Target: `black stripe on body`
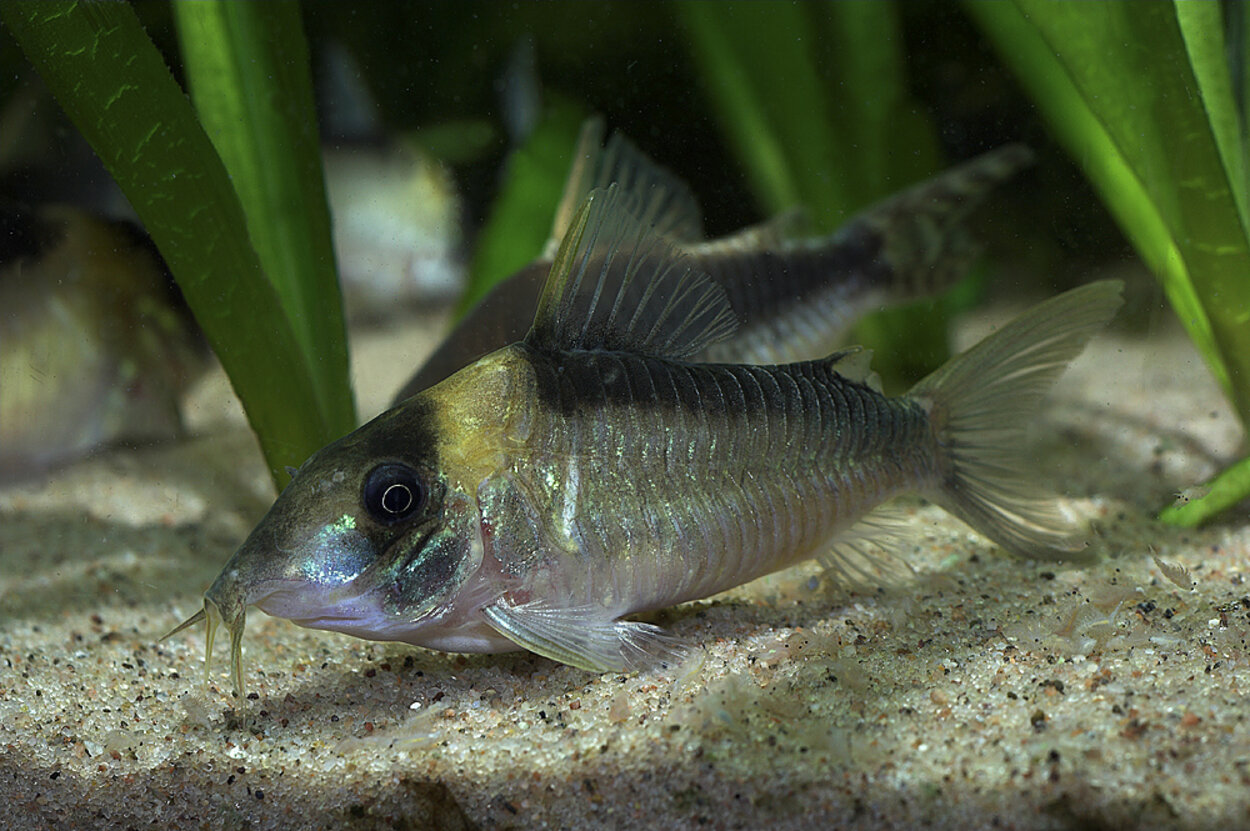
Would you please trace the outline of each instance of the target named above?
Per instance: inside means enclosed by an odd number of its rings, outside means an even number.
[[[918,404],[907,399],[890,399],[863,384],[839,375],[826,360],[771,366],[680,363],[634,353],[606,352],[546,353],[527,348],[527,354],[535,373],[539,403],[547,410],[565,417],[586,415],[603,408],[618,408],[640,414],[654,410],[695,417],[723,416],[742,420],[742,426],[780,430],[792,439],[814,439],[832,429],[840,454],[850,457],[880,454],[902,444],[920,442],[929,434],[927,416]]]
[[[784,402],[743,395],[741,383],[732,383],[740,373],[748,374],[755,368],[735,365],[689,365],[638,354],[617,352],[586,352],[550,353],[528,350],[535,373],[539,401],[546,409],[567,417],[604,408],[627,408],[639,411],[659,409],[709,416],[729,413],[752,415],[768,410],[784,412]]]
[[[743,327],[776,327],[778,318],[830,291],[853,294],[873,289],[888,290],[894,282],[894,272],[883,256],[884,239],[881,234],[866,225],[857,223],[847,227],[830,238],[822,238],[814,244],[793,241],[776,250],[717,250],[703,254],[691,253],[691,262],[725,289],[730,304]]]
[[[696,357],[699,362],[769,364],[812,359],[828,354],[855,320],[872,305],[889,299],[898,280],[894,264],[885,253],[885,237],[868,223],[853,223],[831,236],[817,240],[787,242],[779,249],[767,251],[739,251],[735,255],[719,250],[694,258],[696,263],[707,270],[725,290],[740,324],[732,337],[712,344]]]

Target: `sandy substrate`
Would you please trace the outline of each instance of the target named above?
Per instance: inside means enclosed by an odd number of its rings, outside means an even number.
[[[1241,437],[1234,418],[1177,327],[1160,318],[1145,337],[1116,329],[1091,346],[1040,413],[1031,445],[1038,489],[1059,489],[1069,510],[1092,521],[1096,564],[1081,568],[1013,561],[934,507],[906,502],[913,584],[884,596],[846,596],[806,567],[654,618],[696,647],[684,664],[631,675],[593,675],[530,655],[459,656],[305,630],[254,612],[245,638],[247,699],[231,699],[223,646],[205,683],[202,631],[157,644],[158,637],[200,605],[200,594],[268,504],[268,483],[257,451],[219,377],[197,390],[193,439],[178,445],[102,455],[39,483],[0,491],[0,828],[912,828],[1250,828],[1250,733],[1243,693],[1250,688],[1250,527],[1244,510],[1201,532],[1169,529],[1152,522],[1151,512],[1234,456]],[[430,342],[411,327],[403,333],[369,332],[356,345],[363,412],[375,413]],[[965,339],[983,330],[993,315],[965,325]]]

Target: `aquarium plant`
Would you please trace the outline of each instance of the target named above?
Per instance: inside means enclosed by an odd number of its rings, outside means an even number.
[[[1243,425],[1250,425],[1250,177],[1246,115],[1246,17],[1241,3],[1056,3],[1043,0],[1011,0],[1007,2],[968,2],[965,6],[1044,113],[1051,130],[1079,164],[1141,256],[1160,281],[1173,309],[1234,407]],[[1164,509],[1162,519],[1175,525],[1196,525],[1250,495],[1250,461],[1247,457],[1216,477],[1203,497]]]
[[[113,175],[160,250],[238,394],[257,435],[276,485],[287,479],[286,469],[355,426],[342,311],[329,237],[307,55],[298,8],[295,2],[175,4],[195,105],[189,102],[128,3],[37,2],[0,5],[0,16],[57,99]]]

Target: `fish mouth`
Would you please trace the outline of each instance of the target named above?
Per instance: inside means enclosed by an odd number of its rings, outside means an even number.
[[[204,595],[203,608],[161,637],[162,641],[202,622],[206,625],[205,654],[205,680],[211,682],[211,659],[218,629],[223,623],[230,637],[230,663],[233,696],[244,697],[242,641],[248,607],[254,605],[266,613],[304,627],[342,632],[375,640],[406,640],[413,626],[444,611],[441,607],[424,608],[419,616],[396,614],[387,599],[398,594],[404,576],[416,566],[440,526],[432,521],[406,552],[387,551],[388,555],[404,556],[395,571],[395,580],[372,582],[379,577],[377,571],[357,573],[340,585],[324,585],[292,575],[289,563],[265,560],[269,547],[256,529],[236,552]],[[376,560],[386,564],[388,556],[374,556]]]
[[[216,633],[219,625],[224,623],[230,637],[232,691],[235,698],[244,696],[242,653],[242,636],[244,631],[246,618],[246,607],[239,606],[237,613],[228,617],[223,614],[219,605],[206,595],[204,599],[204,608],[179,624],[159,640],[164,641],[180,632],[201,622],[206,622],[205,659],[205,677],[208,682],[211,678],[211,662]]]
[[[392,549],[379,558],[392,576],[388,579],[377,579],[381,576],[373,572],[367,572],[343,585],[318,592],[308,585],[296,582],[289,584],[280,583],[262,597],[255,599],[251,604],[267,614],[287,620],[300,627],[348,634],[353,636],[377,641],[406,640],[413,629],[444,613],[445,609],[438,605],[422,609],[405,608],[401,614],[393,609],[401,599],[403,583],[438,528],[432,526],[412,544],[412,549],[397,566],[386,562],[387,557],[396,554]]]
[[[242,645],[248,606],[255,605],[272,615],[286,619],[305,627],[347,632],[365,637],[378,625],[378,616],[365,604],[358,609],[362,600],[360,588],[349,583],[312,603],[306,593],[307,585],[288,580],[272,580],[252,587],[245,593],[239,567],[228,565],[205,594],[203,608],[179,624],[162,637],[161,642],[203,621],[206,625],[205,652],[205,682],[211,682],[211,663],[218,627],[224,624],[230,640],[230,665],[233,697],[244,697]],[[324,607],[324,612],[308,615],[310,604],[313,608]]]
[[[165,637],[170,636],[202,621],[206,622],[205,661],[206,681],[211,681],[211,659],[218,627],[223,624],[229,635],[232,693],[236,698],[245,695],[243,676],[242,641],[247,615],[247,607],[263,600],[275,592],[283,580],[274,578],[263,557],[267,548],[257,543],[258,533],[254,532],[235,553],[205,593],[203,609],[179,625]]]

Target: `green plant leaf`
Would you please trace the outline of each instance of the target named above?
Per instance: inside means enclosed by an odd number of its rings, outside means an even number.
[[[1230,189],[1243,222],[1243,235],[1247,215],[1247,181],[1245,132],[1233,91],[1232,78],[1226,58],[1226,46],[1220,5],[1213,3],[1185,3],[1175,3],[1176,18],[1188,57],[1201,93],[1201,100],[1224,167]]]
[[[586,115],[585,108],[548,91],[542,118],[524,143],[509,155],[501,187],[479,236],[469,271],[468,284],[458,306],[461,315],[475,304],[497,283],[536,259],[550,234],[554,215],[565,185],[581,125]]]
[[[1054,133],[1083,168],[1123,230],[1162,283],[1173,308],[1245,424],[1250,423],[1250,250],[1247,246],[1245,133],[1224,61],[1222,25],[1215,4],[1113,2],[1058,4],[1029,0],[1006,2],[967,2],[965,6],[1036,101]]]
[[[722,128],[741,162],[764,211],[773,214],[802,203],[812,214],[813,219],[824,231],[837,224],[839,215],[854,200],[837,174],[836,144],[823,88],[811,50],[817,33],[810,23],[806,7],[789,3],[781,4],[676,2],[674,7],[700,64]],[[818,202],[808,201],[802,177],[820,178],[827,187]]]
[[[225,165],[244,210],[251,241],[299,340],[321,409],[332,432],[345,433],[356,425],[350,386],[345,326],[332,246],[307,48],[297,1],[277,0],[260,3],[202,0],[172,5],[192,98],[202,123]]]
[[[700,67],[720,122],[765,211],[772,214],[801,204],[811,216],[817,232],[829,232],[866,205],[932,173],[938,164],[936,133],[908,93],[902,36],[896,3],[854,2],[815,4],[736,2],[677,2],[673,6]],[[854,340],[875,350],[874,368],[895,388],[936,368],[948,357],[946,308],[926,303],[873,315],[855,327]]]
[[[1048,4],[1019,0],[1012,2],[971,2],[966,5],[1041,107],[1052,129],[1082,166],[1148,265],[1158,274],[1180,318],[1245,421],[1250,411],[1250,389],[1235,389],[1230,380],[1230,360],[1241,378],[1250,378],[1250,284],[1245,233],[1173,8],[1163,3]],[[1231,98],[1204,102],[1218,112],[1233,106]]]
[[[1246,458],[1224,470],[1210,482],[1198,489],[1203,495],[1163,509],[1159,517],[1163,522],[1180,527],[1195,527],[1233,506],[1250,495],[1250,458]]]
[[[0,3],[0,16],[51,91],[119,184],[163,255],[238,394],[259,439],[276,485],[286,480],[283,465],[296,464],[336,436],[335,427],[324,417],[298,340],[251,247],[243,214],[227,173],[188,101],[127,3],[80,3],[51,0],[45,3]]]

